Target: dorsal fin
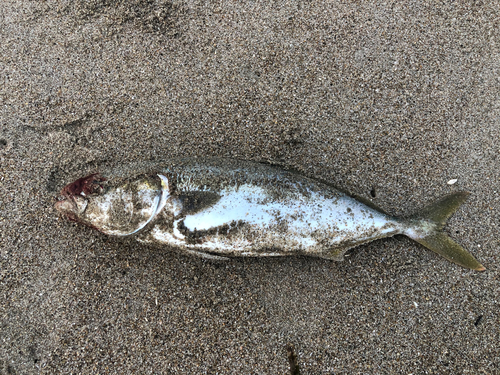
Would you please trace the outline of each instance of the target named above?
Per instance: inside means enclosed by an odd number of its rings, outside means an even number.
[[[384,210],[377,206],[377,205],[367,198],[353,194],[347,194],[350,196],[355,199],[371,208],[372,208],[386,215],[387,215],[391,216]]]
[[[369,207],[386,215],[390,215],[384,210],[379,207],[369,199],[349,192],[339,188],[333,185],[332,183],[321,178],[313,177],[307,177],[304,173],[293,167],[290,167],[274,161],[262,160],[258,162],[261,164],[275,166],[279,167],[291,173],[306,177],[331,187],[355,199]]]

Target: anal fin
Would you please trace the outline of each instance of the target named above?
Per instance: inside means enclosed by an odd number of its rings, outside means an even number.
[[[198,257],[211,260],[224,261],[230,260],[228,259],[230,258],[224,256],[216,255],[209,253],[199,251],[187,249],[185,249],[186,252],[192,255],[198,256]]]

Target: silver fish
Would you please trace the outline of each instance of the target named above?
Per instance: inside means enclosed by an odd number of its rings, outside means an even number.
[[[342,192],[325,183],[274,166],[246,161],[212,158],[186,158],[172,160],[162,163],[140,163],[81,178],[67,185],[61,192],[64,198],[56,203],[55,208],[70,219],[87,225],[109,235],[122,236],[135,236],[138,241],[174,246],[205,257],[310,255],[339,261],[348,249],[377,239],[404,234],[431,250],[464,267],[480,271],[486,270],[473,256],[441,231],[446,221],[467,198],[467,192],[452,193],[408,218],[393,217]]]

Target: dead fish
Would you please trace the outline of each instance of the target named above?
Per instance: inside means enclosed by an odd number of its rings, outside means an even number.
[[[54,207],[71,220],[87,225],[109,235],[134,237],[141,242],[175,246],[195,254],[208,257],[309,255],[340,261],[348,249],[374,240],[401,234],[405,235],[449,260],[467,268],[481,271],[486,270],[475,258],[442,231],[446,221],[466,199],[469,193],[465,192],[452,193],[407,218],[393,217],[342,192],[327,184],[275,166],[247,161],[213,158],[186,158],[172,160],[162,163],[145,163],[116,168],[101,174],[93,174],[70,183],[61,192],[64,199],[57,202]]]

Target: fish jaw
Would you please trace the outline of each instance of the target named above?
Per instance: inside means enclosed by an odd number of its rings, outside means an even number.
[[[69,195],[63,200],[56,202],[54,206],[56,210],[65,216],[71,221],[80,222],[79,217],[85,210],[88,204],[87,200],[80,196],[73,196]]]
[[[60,194],[64,199],[55,203],[55,209],[62,214],[67,217],[70,221],[81,222],[80,217],[84,212],[88,204],[88,200],[84,197],[94,194],[102,192],[103,187],[100,183],[106,180],[97,173],[95,173],[76,180],[68,184],[61,190]]]

